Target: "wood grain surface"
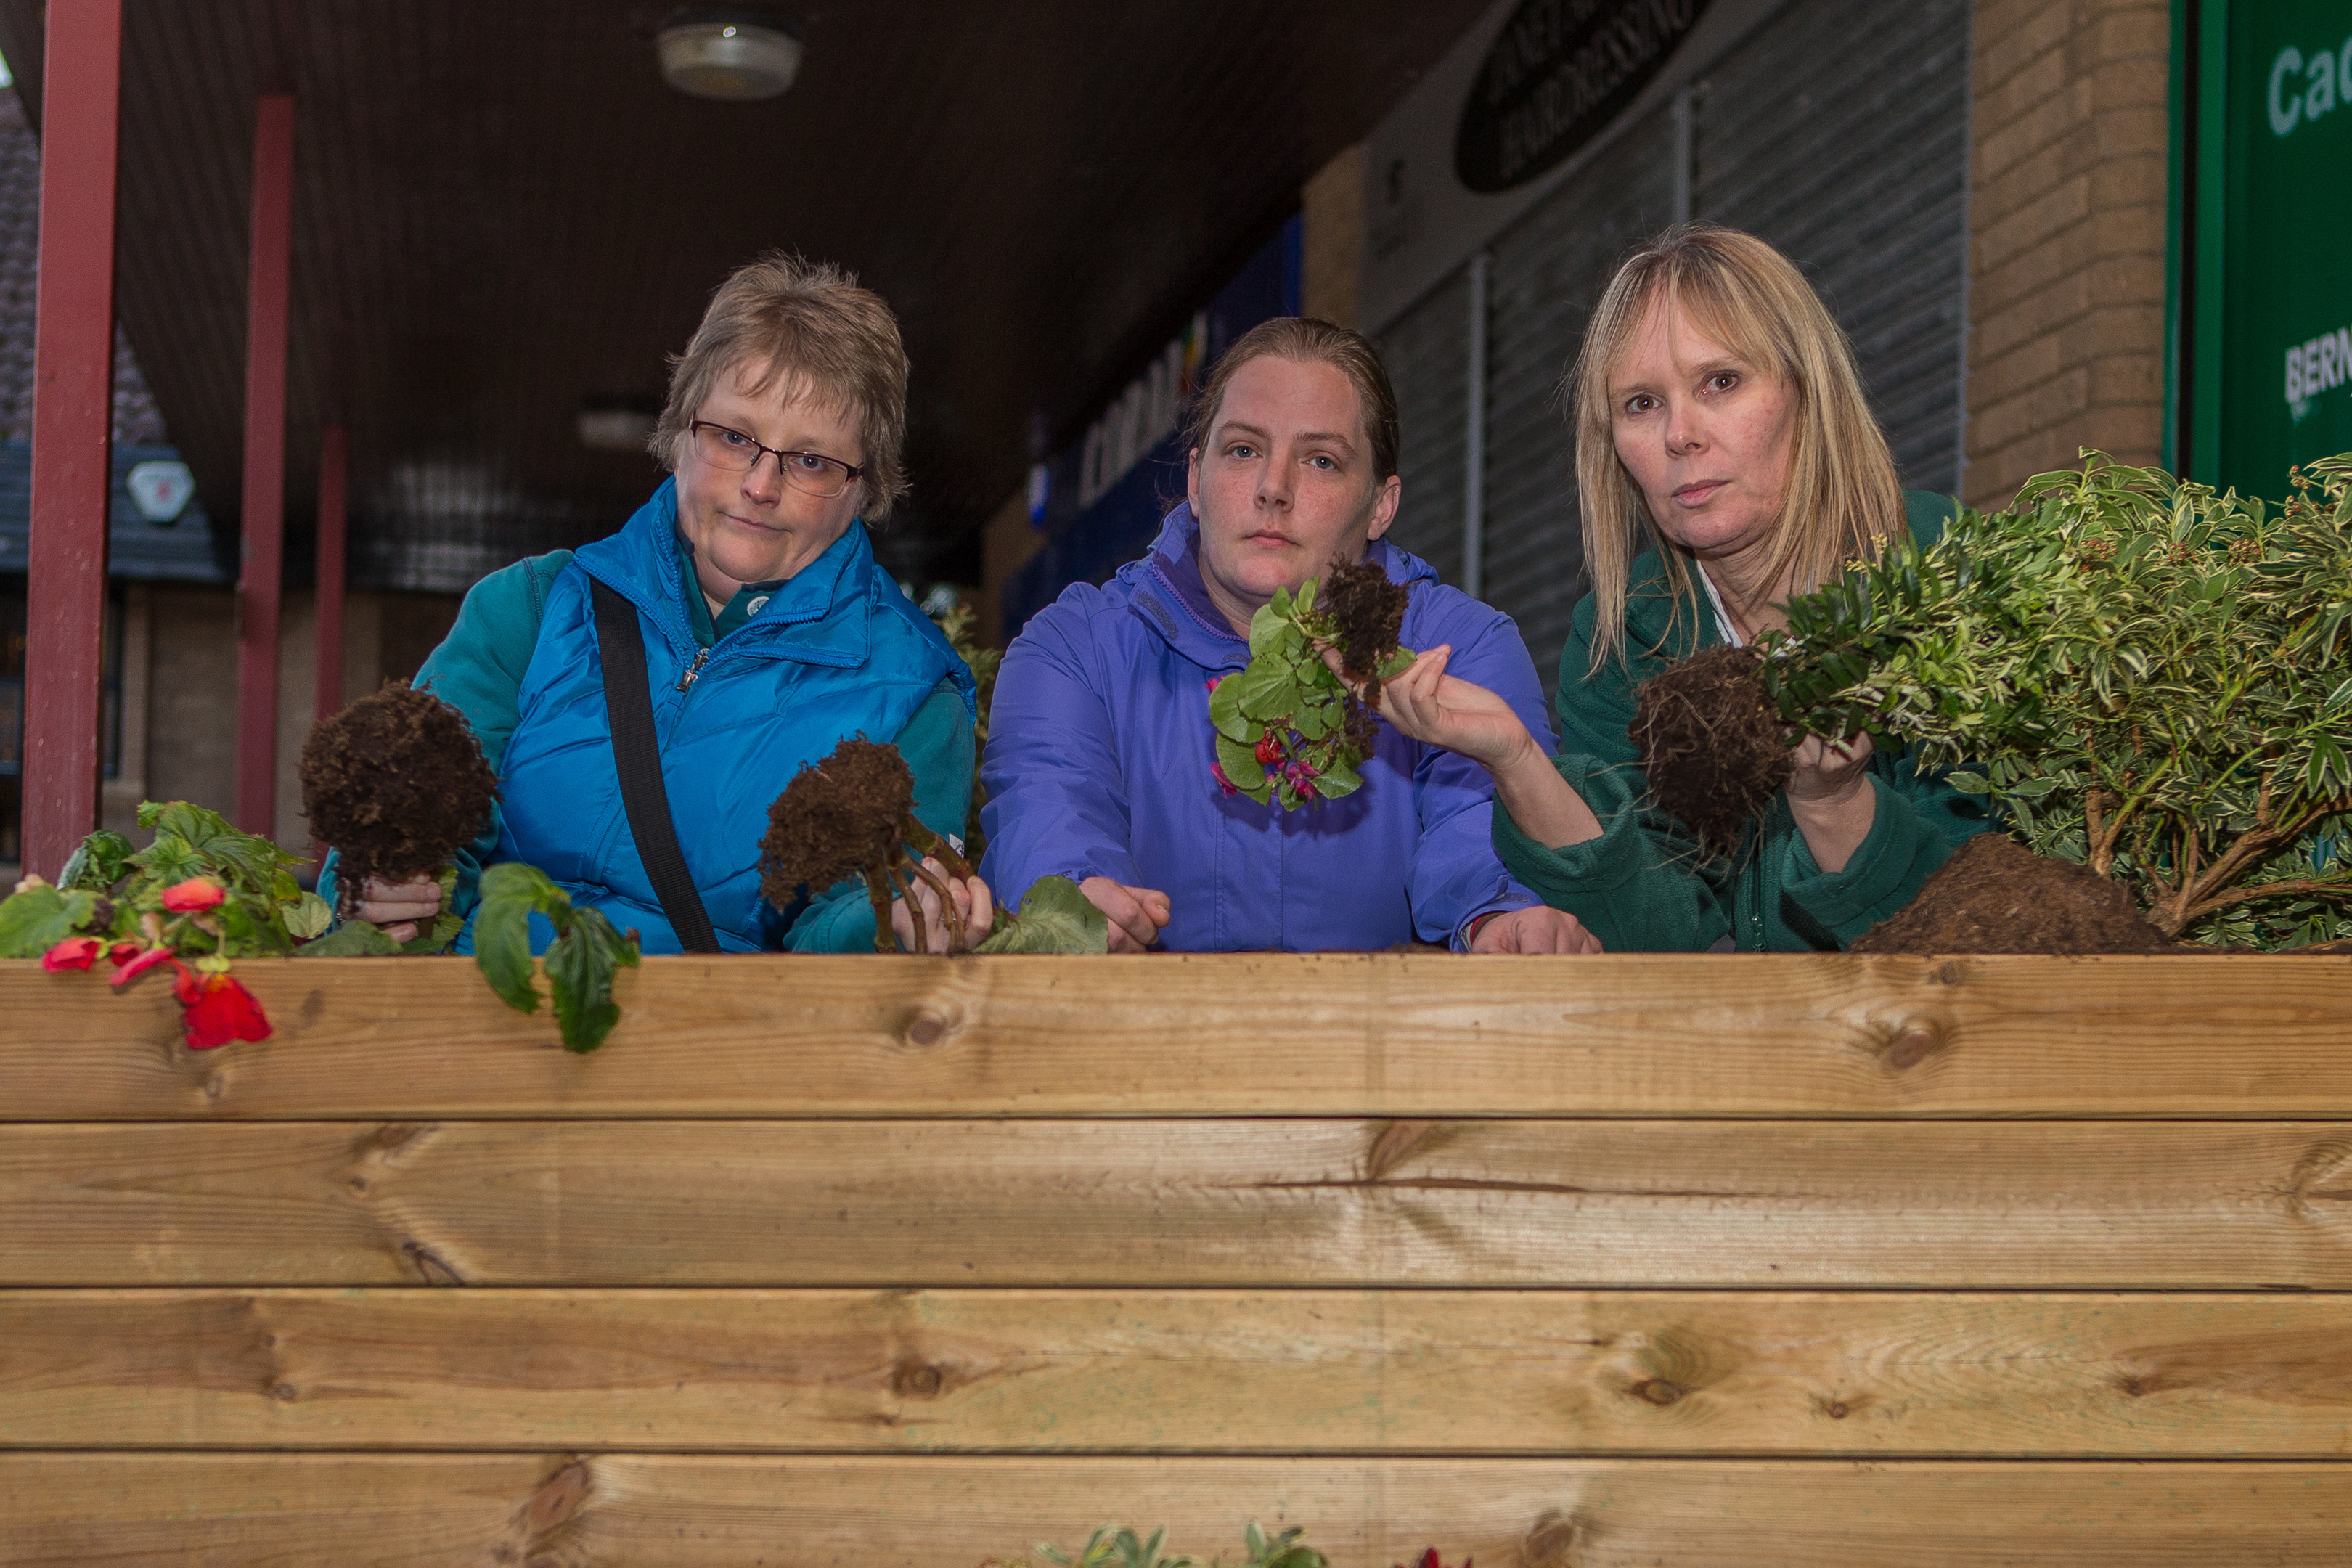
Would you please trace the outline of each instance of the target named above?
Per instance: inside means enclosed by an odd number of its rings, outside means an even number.
[[[2011,1568],[2063,1563],[2088,1568],[2339,1568],[2352,1552],[2352,1468],[2294,1463],[1902,1462],[1665,1460],[1473,1460],[895,1458],[481,1455],[151,1456],[0,1454],[0,1563],[12,1568],[184,1568],[193,1563],[253,1568],[476,1568],[488,1563],[552,1568],[747,1568],[753,1564],[856,1564],[859,1568],[964,1568],[1021,1553],[1040,1538],[1073,1546],[1104,1521],[1170,1524],[1170,1547],[1201,1555],[1238,1556],[1242,1524],[1301,1525],[1339,1568],[1386,1568],[1435,1544],[1447,1560],[1536,1568]]]
[[[1557,1121],[1322,1121],[16,1124],[0,1130],[0,1285],[308,1284],[942,1286],[1862,1286],[1944,1288],[2352,1288],[2352,1131],[2322,1122]]]
[[[1815,955],[1629,955],[1590,958],[1237,954],[1118,958],[662,957],[618,977],[624,1018],[601,1053],[582,1058],[558,1049],[552,1020],[501,1005],[465,959],[244,961],[237,966],[277,1026],[272,1039],[199,1054],[184,1049],[167,986],[151,980],[116,995],[94,974],[44,974],[33,962],[0,963],[0,1119],[1109,1115],[1699,1115],[2317,1117],[2352,1114],[2352,957],[1907,958]]]
[[[558,1291],[390,1289],[348,1291],[26,1291],[0,1293],[0,1447],[1130,1452],[2331,1457],[2352,1447],[2352,1298],[2336,1295],[1975,1294],[1700,1292]]]

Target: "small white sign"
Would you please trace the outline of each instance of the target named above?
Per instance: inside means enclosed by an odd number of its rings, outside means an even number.
[[[178,461],[151,460],[135,465],[130,471],[127,481],[131,499],[144,520],[151,524],[166,525],[176,521],[194,496],[194,479],[186,464]]]

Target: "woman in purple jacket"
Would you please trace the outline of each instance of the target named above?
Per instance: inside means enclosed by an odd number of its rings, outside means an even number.
[[[1595,952],[1599,942],[1511,878],[1491,848],[1491,783],[1478,765],[1383,726],[1359,791],[1287,813],[1220,787],[1208,688],[1248,663],[1247,626],[1255,609],[1341,559],[1370,558],[1410,591],[1401,640],[1409,647],[1453,647],[1452,668],[1506,696],[1532,731],[1550,731],[1533,664],[1510,618],[1439,583],[1429,565],[1381,540],[1400,504],[1396,402],[1375,349],[1364,337],[1315,320],[1283,319],[1254,328],[1222,356],[1194,409],[1187,501],[1170,514],[1151,552],[1101,587],[1076,584],[1031,621],[1007,651],[997,683],[984,765],[987,883],[1013,903],[1041,876],[1068,875],[1109,918],[1113,951],[1376,950],[1418,939],[1475,952]]]

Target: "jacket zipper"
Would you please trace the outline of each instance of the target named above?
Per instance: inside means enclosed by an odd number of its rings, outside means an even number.
[[[698,649],[692,662],[683,674],[674,689],[684,694],[695,682],[709,657],[710,650],[707,647]]]

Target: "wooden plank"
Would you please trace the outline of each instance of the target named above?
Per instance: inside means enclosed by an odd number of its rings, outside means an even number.
[[[2232,1122],[1353,1121],[1329,1121],[46,1124],[0,1127],[0,1283],[17,1285],[373,1284],[927,1286],[1655,1286],[2006,1288],[2352,1288],[2352,1138],[2336,1124]]]
[[[1057,1458],[777,1458],[697,1456],[75,1455],[0,1455],[0,1563],[11,1568],[183,1568],[189,1563],[361,1568],[473,1568],[486,1562],[566,1568],[741,1568],[751,1563],[856,1563],[861,1568],[961,1568],[1020,1553],[1040,1538],[1073,1546],[1105,1520],[1171,1526],[1170,1546],[1199,1555],[1236,1554],[1242,1524],[1301,1525],[1338,1568],[1384,1568],[1435,1544],[1446,1559],[1548,1568],[2010,1568],[2027,1563],[2105,1568],[2339,1568],[2352,1550],[2352,1468],[2343,1464],[2197,1463]]]
[[[1836,955],[1625,955],[1597,958],[1249,954],[1102,959],[656,958],[619,979],[625,1018],[601,1053],[583,1059],[559,1050],[547,1016],[525,1017],[496,1002],[465,959],[254,961],[238,965],[278,1027],[273,1039],[202,1054],[184,1049],[165,986],[111,996],[94,975],[45,975],[32,963],[0,963],[2,1119],[919,1115],[1703,1115],[2325,1117],[2352,1115],[2352,960],[2323,958],[1863,958]]]
[[[1885,1292],[577,1291],[367,1290],[0,1292],[0,1447],[380,1448],[1505,1454],[1510,1453],[2322,1458],[2343,1453],[2352,1418],[2352,1298],[2335,1295],[1927,1295]]]

